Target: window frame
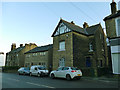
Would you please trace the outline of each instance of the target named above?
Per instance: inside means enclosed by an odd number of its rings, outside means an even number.
[[[91,41],[89,44],[89,52],[93,52],[93,45]]]
[[[120,27],[119,25],[120,23],[120,17],[118,17],[118,19],[117,17],[115,21],[116,25],[116,33],[117,37],[120,36],[120,29],[119,31]],[[118,21],[119,19],[119,23],[118,25]],[[119,27],[118,28],[118,26],[119,26]]]
[[[59,50],[57,51],[65,51],[65,45],[65,41],[60,41],[59,44]],[[62,44],[63,42],[64,44],[64,45]],[[64,47],[63,48],[63,46],[64,46]]]

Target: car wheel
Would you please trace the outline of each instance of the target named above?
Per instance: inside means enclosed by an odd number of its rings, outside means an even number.
[[[51,74],[51,78],[54,79],[55,77],[55,75],[53,74]]]
[[[20,73],[17,74],[22,75]]]
[[[67,73],[66,78],[68,81],[71,80],[71,76],[68,74]]]
[[[30,71],[30,76],[32,76],[32,73]]]

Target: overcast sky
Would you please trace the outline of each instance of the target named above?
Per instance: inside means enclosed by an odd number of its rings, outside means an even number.
[[[102,27],[105,28],[105,25],[103,20],[104,18],[105,17],[111,13],[110,4],[112,0],[108,0],[108,2],[2,2],[2,29],[0,26],[0,51],[5,52],[5,53],[10,51],[11,49],[11,45],[12,43],[16,43],[17,47],[19,47],[19,44],[31,43],[35,43],[39,46],[43,45],[52,44],[53,42],[52,38],[51,36],[61,17],[62,18],[69,22],[74,21],[75,24],[80,26],[83,27],[83,23],[86,22],[90,25],[89,26],[101,23]],[[0,4],[1,6],[1,2]]]

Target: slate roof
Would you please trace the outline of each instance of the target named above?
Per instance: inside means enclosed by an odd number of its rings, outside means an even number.
[[[120,10],[118,11],[114,14],[112,14],[108,16],[103,19],[105,21],[113,18],[120,17]]]
[[[21,46],[23,47],[19,47],[9,52],[10,53],[17,53],[21,51],[21,50],[25,48],[25,46]]]
[[[101,27],[100,24],[96,24],[96,25],[91,26],[87,28],[86,29],[88,35],[92,35],[95,34],[95,31],[98,30],[99,27]]]
[[[53,44],[51,44],[44,46],[40,46],[33,49],[29,51],[24,53],[25,54],[29,53],[33,53],[40,52],[47,51],[53,47]]]
[[[55,29],[55,30],[52,35],[52,38],[56,32],[58,28],[60,23],[62,22],[63,23],[70,29],[73,31],[77,32],[81,34],[88,35],[94,35],[95,31],[99,29],[98,28],[102,25],[98,24],[95,25],[91,26],[90,26],[86,28],[83,28],[79,26],[66,21],[62,19],[61,19],[56,28]]]

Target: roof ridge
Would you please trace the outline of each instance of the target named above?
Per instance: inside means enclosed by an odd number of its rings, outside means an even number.
[[[82,30],[83,28],[78,25],[74,24],[71,23],[65,20],[61,19],[61,20],[66,22],[72,25],[74,25],[81,28]]]
[[[101,24],[100,23],[93,25],[86,28],[93,27]]]

